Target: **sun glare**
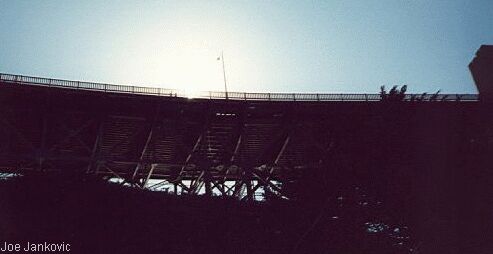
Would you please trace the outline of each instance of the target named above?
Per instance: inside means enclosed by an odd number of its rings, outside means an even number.
[[[222,68],[220,64],[217,60],[217,51],[186,47],[182,47],[174,52],[165,52],[159,57],[163,58],[163,61],[156,61],[158,68],[162,70],[162,73],[166,75],[166,79],[178,86],[175,88],[189,91],[195,91],[208,90],[213,87],[217,87],[222,81]],[[154,79],[162,78],[158,76],[156,77],[150,77]]]
[[[155,26],[139,32],[138,36],[131,36],[122,47],[126,50],[119,49],[118,55],[122,56],[121,65],[115,67],[116,76],[124,77],[131,82],[136,81],[146,83],[143,85],[157,84],[161,87],[174,89],[178,90],[187,97],[197,97],[200,91],[222,91],[224,87],[223,71],[222,62],[218,58],[223,50],[226,58],[226,76],[228,76],[228,53],[230,53],[228,45],[235,45],[234,55],[240,50],[241,45],[235,44],[229,39],[230,34],[223,32],[224,28],[220,26],[205,25],[201,26],[194,24],[178,24],[169,29],[164,29],[160,26]],[[125,34],[121,38],[128,38]],[[211,29],[203,29],[207,26]]]

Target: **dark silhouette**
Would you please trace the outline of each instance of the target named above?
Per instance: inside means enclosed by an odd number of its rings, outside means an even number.
[[[380,89],[380,94],[382,101],[403,101],[405,97],[405,94],[407,90],[407,85],[403,85],[399,90],[398,87],[399,86],[393,86],[389,92],[387,93],[385,89],[385,86],[381,86]]]
[[[406,94],[407,87],[394,87],[388,92],[382,87],[379,95],[311,95],[230,93],[227,101],[211,93],[208,98],[191,100],[151,89],[45,79],[1,74],[0,79],[0,168],[7,180],[0,181],[0,194],[1,238],[10,241],[63,241],[71,243],[73,252],[88,253],[377,253],[488,253],[493,247],[489,237],[493,236],[491,168],[493,114],[488,96],[461,95],[427,94]],[[471,66],[475,80],[483,82],[479,90],[489,89],[482,76],[490,66],[473,66],[491,62],[475,59]],[[488,55],[489,47],[481,47],[477,59]],[[169,194],[159,191],[152,192],[146,189],[167,188]],[[120,178],[121,184],[107,182]],[[265,201],[253,201],[262,195]],[[10,173],[23,175],[11,178]]]

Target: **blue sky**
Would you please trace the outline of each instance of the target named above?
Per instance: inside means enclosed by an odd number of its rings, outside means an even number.
[[[223,50],[229,90],[259,92],[349,92],[353,93],[378,92],[379,86],[408,84],[410,92],[434,92],[441,88],[442,93],[477,93],[467,66],[481,44],[493,44],[493,1],[471,1],[455,0],[445,1],[399,0],[377,1],[130,1],[12,1],[0,0],[0,72],[67,79],[153,86],[191,90],[221,90],[223,86],[222,66],[216,58]]]

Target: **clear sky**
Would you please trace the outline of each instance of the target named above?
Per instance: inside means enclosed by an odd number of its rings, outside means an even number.
[[[257,92],[378,92],[380,85],[408,85],[411,92],[434,92],[441,88],[442,93],[477,93],[467,67],[480,44],[493,44],[493,1],[450,0],[446,1],[417,0],[311,1],[106,1],[48,1],[0,0],[0,72],[67,79],[177,88],[188,90],[223,90],[222,66],[217,57],[223,49],[229,90]]]

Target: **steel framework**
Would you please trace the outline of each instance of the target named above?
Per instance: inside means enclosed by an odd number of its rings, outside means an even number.
[[[20,173],[30,171],[72,171],[98,175],[111,179],[121,179],[121,183],[141,188],[158,189],[171,188],[173,193],[181,193],[213,195],[226,195],[248,200],[254,199],[259,190],[268,191],[280,196],[286,196],[279,184],[288,181],[295,181],[306,168],[317,164],[320,158],[314,159],[313,150],[319,150],[321,154],[329,150],[334,141],[329,138],[319,138],[327,136],[331,129],[326,127],[342,117],[360,118],[365,121],[375,116],[375,109],[380,106],[380,94],[320,94],[228,93],[228,100],[221,92],[208,92],[196,99],[182,98],[177,91],[162,89],[60,80],[5,74],[0,74],[0,172],[5,173]],[[441,95],[439,103],[477,102],[477,94]]]

